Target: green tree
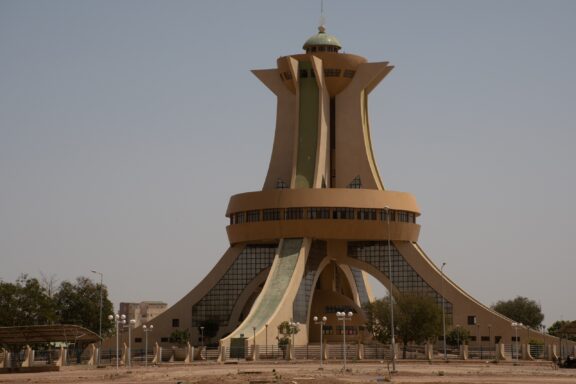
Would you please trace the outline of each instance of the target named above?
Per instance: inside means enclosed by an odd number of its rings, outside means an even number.
[[[457,346],[467,344],[470,337],[470,331],[466,328],[458,326],[451,330],[447,333],[446,338],[447,344],[453,346]]]
[[[56,321],[57,316],[53,302],[45,290],[37,279],[28,277],[28,275],[24,274],[17,279],[15,283],[0,282],[0,326],[7,326],[30,325],[41,325],[50,324]]]
[[[390,343],[391,338],[390,325],[390,315],[389,296],[384,298],[370,302],[368,302],[363,305],[363,309],[367,319],[366,325],[367,329],[373,336],[376,340],[382,343]]]
[[[180,347],[182,347],[186,345],[190,340],[190,333],[188,329],[184,329],[186,330],[174,330],[171,334],[169,340],[172,343],[176,344]]]
[[[544,315],[541,310],[541,306],[535,301],[518,295],[514,300],[502,300],[492,305],[492,309],[513,320],[521,323],[532,328],[539,328],[544,319]]]
[[[406,359],[407,348],[407,344],[411,342],[422,343],[428,340],[435,338],[441,333],[442,322],[442,313],[440,308],[436,302],[429,296],[412,295],[399,295],[397,302],[398,311],[398,320],[394,322],[398,330],[397,334],[403,343],[403,358]]]
[[[109,334],[114,326],[113,321],[108,320],[108,315],[113,313],[113,306],[108,297],[107,287],[96,284],[90,279],[85,277],[78,277],[74,283],[67,281],[63,281],[60,285],[58,290],[54,295],[54,300],[59,320],[61,324],[73,324],[82,326],[98,334],[100,322],[100,296],[102,288],[102,331],[103,335]]]
[[[439,335],[441,331],[441,310],[437,303],[430,297],[417,295],[406,294],[397,297],[394,309],[395,334],[403,343],[403,358],[406,358],[407,346],[410,342],[422,343]],[[365,305],[364,309],[368,320],[367,327],[378,341],[389,343],[391,338],[390,325],[390,299],[387,297]]]
[[[569,340],[576,341],[576,335],[572,334],[566,334],[562,332],[563,328],[567,326],[568,324],[572,323],[572,321],[560,320],[555,322],[548,328],[548,333],[554,336],[559,337],[565,338]]]

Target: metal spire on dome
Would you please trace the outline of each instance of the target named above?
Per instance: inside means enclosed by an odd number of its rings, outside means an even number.
[[[325,31],[325,18],[324,13],[323,0],[321,0],[321,12],[319,21],[319,25],[318,29],[320,33],[326,32]]]

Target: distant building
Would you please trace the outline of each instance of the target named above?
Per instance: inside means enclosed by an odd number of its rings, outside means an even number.
[[[139,303],[128,303],[124,302],[120,303],[119,313],[126,315],[128,319],[133,319],[136,321],[135,326],[138,326],[142,324],[145,324],[166,310],[167,304],[163,302],[159,301],[144,301]]]

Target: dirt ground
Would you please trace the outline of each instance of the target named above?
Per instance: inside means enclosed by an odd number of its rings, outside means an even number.
[[[253,384],[274,383],[316,383],[320,384],[337,383],[420,383],[513,384],[553,384],[576,384],[576,370],[557,369],[550,363],[523,363],[516,365],[511,363],[465,362],[401,362],[397,364],[398,372],[389,377],[387,363],[350,363],[346,372],[342,372],[342,364],[330,362],[320,370],[317,362],[269,363],[260,362],[227,364],[209,363],[195,363],[191,365],[164,365],[156,367],[137,367],[116,369],[115,367],[96,368],[80,367],[65,367],[59,372],[4,374],[0,375],[0,383],[81,383],[88,384],[103,383],[130,384],[134,383],[215,384],[249,383]]]

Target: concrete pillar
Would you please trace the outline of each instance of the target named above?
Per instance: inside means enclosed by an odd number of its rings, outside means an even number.
[[[294,348],[292,344],[293,343],[290,343],[286,345],[286,360],[294,360],[295,357]]]
[[[433,345],[427,342],[425,345],[425,359],[429,361],[431,361],[433,358]]]
[[[122,365],[126,366],[127,359],[128,347],[126,343],[123,343],[122,350],[121,358],[120,363],[120,365]]]
[[[11,366],[11,353],[7,350],[3,348],[2,351],[2,358],[0,361],[0,368],[10,368]]]
[[[365,355],[364,352],[365,352],[364,348],[364,344],[359,342],[358,341],[357,348],[357,357],[356,355],[357,360],[363,360]]]
[[[89,358],[88,363],[86,363],[90,366],[96,365],[97,363],[97,351],[98,351],[94,343],[92,343],[88,346]]]
[[[465,344],[462,344],[459,349],[460,359],[463,360],[468,360],[469,352],[469,346]]]
[[[530,345],[528,344],[523,344],[521,348],[522,356],[522,360],[524,360],[533,361],[534,359],[531,354],[530,349]]]
[[[161,362],[161,352],[162,354],[161,348],[158,343],[159,342],[156,342],[154,348],[154,357],[152,361],[152,364],[160,364]]]
[[[226,346],[221,344],[220,346],[219,344],[218,357],[217,361],[220,363],[224,363],[226,360]]]
[[[549,360],[555,362],[559,360],[559,357],[557,353],[557,348],[555,344],[549,344],[547,347],[547,355]]]
[[[193,360],[193,348],[190,343],[191,342],[187,342],[186,351],[186,356],[184,360],[185,363],[191,363]]]
[[[329,352],[328,354],[329,344],[325,342],[324,341],[323,347],[323,351],[322,349],[323,355],[322,357],[324,361],[328,360]]]
[[[501,342],[495,345],[496,350],[495,351],[496,360],[499,361],[503,361],[507,360],[507,358],[505,354],[505,345]]]
[[[33,352],[30,346],[28,345],[26,345],[25,350],[24,360],[21,365],[23,367],[31,367],[33,363]]]

